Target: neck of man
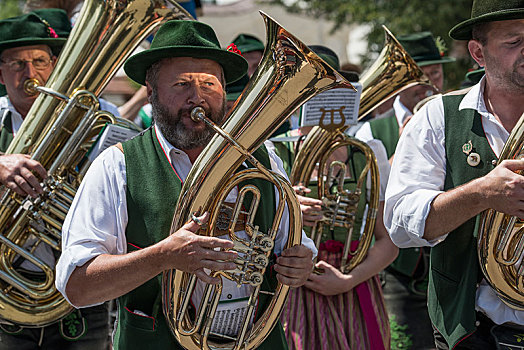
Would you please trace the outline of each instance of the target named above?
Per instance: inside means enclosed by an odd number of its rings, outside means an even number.
[[[198,157],[205,147],[203,146],[199,147],[198,147],[191,149],[183,149],[183,150],[188,156],[190,160],[191,164],[195,164],[194,163]]]
[[[510,92],[503,89],[498,89],[490,85],[488,80],[485,85],[484,94],[484,101],[487,109],[502,125],[510,133],[524,112],[524,106],[522,102],[524,99],[524,93],[517,93],[514,91]]]

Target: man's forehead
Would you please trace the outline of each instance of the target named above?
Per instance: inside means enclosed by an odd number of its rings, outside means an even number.
[[[220,64],[212,60],[208,59],[203,59],[188,57],[174,57],[162,60],[162,67],[167,70],[175,74],[185,74],[198,73],[213,75],[219,78],[222,74],[222,68]]]
[[[32,54],[46,54],[50,55],[51,51],[50,47],[46,45],[33,45],[29,46],[24,46],[6,49],[2,51],[1,56],[4,57],[12,57],[21,55]]]

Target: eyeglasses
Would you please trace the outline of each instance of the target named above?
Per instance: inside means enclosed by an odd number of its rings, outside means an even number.
[[[33,67],[38,70],[43,70],[49,67],[52,60],[51,58],[40,57],[32,60],[14,60],[8,61],[0,60],[1,63],[7,65],[12,71],[16,72],[20,72],[26,68],[27,63],[32,63]]]

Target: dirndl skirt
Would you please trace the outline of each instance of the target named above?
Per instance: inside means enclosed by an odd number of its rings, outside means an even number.
[[[348,292],[332,296],[324,296],[305,287],[290,289],[287,303],[281,315],[281,319],[290,349],[303,350],[333,350],[337,349],[368,350],[390,349],[390,331],[388,317],[378,276],[374,276]],[[324,260],[337,268],[340,264],[341,253],[319,250],[319,260]]]

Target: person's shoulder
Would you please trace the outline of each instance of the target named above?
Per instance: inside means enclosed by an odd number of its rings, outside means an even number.
[[[99,98],[100,109],[111,113],[115,116],[120,118],[120,114],[116,105],[102,98]]]

